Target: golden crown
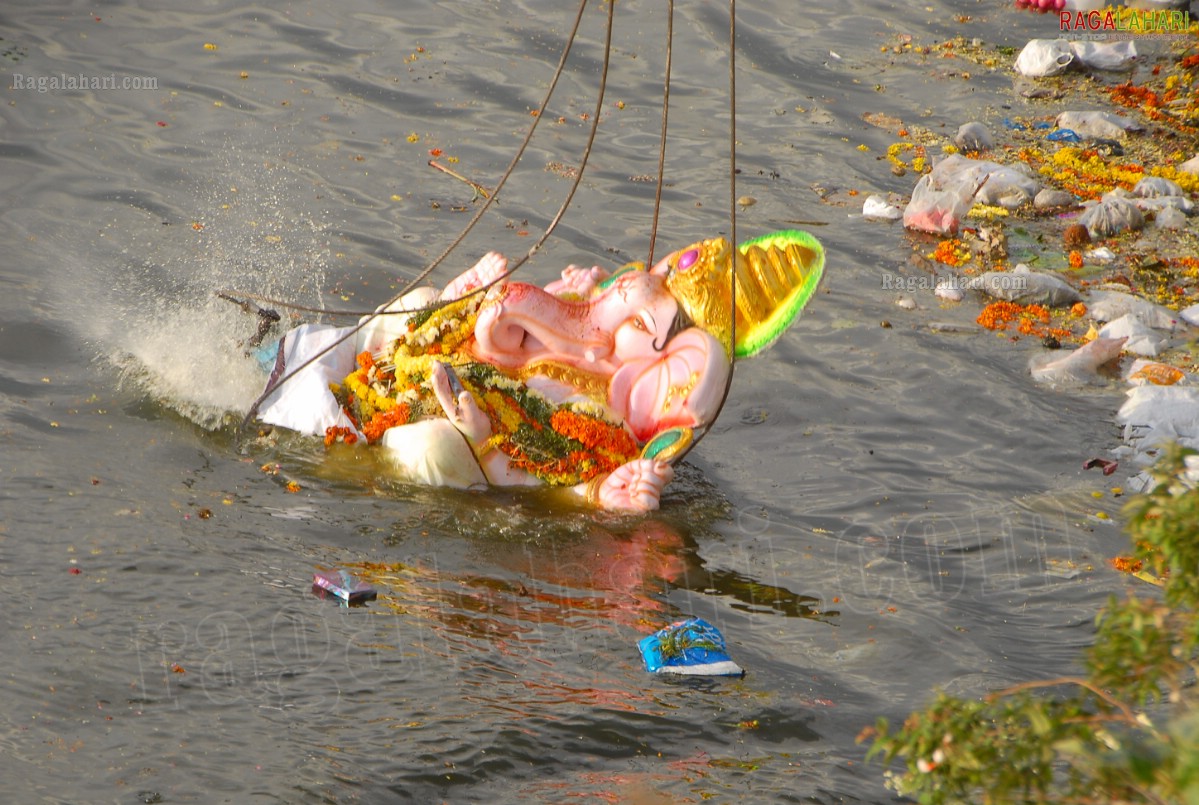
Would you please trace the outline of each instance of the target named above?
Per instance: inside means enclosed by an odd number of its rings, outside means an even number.
[[[717,338],[730,356],[745,357],[756,354],[774,342],[795,319],[814,291],[822,274],[825,253],[818,241],[805,231],[783,231],[751,240],[734,250],[725,238],[719,237],[702,241],[671,255],[668,261],[667,287],[691,321]]]

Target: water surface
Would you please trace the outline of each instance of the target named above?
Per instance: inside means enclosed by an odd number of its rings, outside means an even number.
[[[960,78],[948,62],[879,52],[905,34],[927,44],[958,33],[1013,45],[1039,32],[1037,17],[952,3],[741,4],[738,91],[739,192],[758,201],[737,216],[739,238],[807,222],[828,249],[827,279],[802,320],[765,356],[739,364],[728,406],[653,516],[622,518],[565,508],[542,495],[446,493],[380,482],[368,458],[295,438],[237,444],[236,423],[262,382],[237,348],[255,323],[212,293],[228,288],[354,311],[379,305],[451,242],[475,208],[470,187],[426,166],[431,152],[472,180],[493,185],[516,150],[556,65],[574,10],[546,2],[408,2],[135,4],[9,3],[0,14],[1,77],[81,74],[154,77],[157,90],[4,91],[0,122],[0,569],[6,588],[0,769],[13,802],[561,802],[566,801],[887,802],[880,765],[866,765],[853,736],[881,715],[899,720],[939,686],[963,694],[1074,670],[1098,603],[1123,584],[1103,562],[1124,544],[1116,526],[1093,516],[1119,502],[1090,497],[1106,480],[1081,473],[1081,460],[1117,444],[1114,388],[1060,392],[1033,385],[1025,365],[1036,344],[931,328],[931,323],[972,324],[978,304],[898,310],[883,275],[922,276],[908,256],[930,245],[854,216],[867,192],[909,193],[912,182],[878,159],[895,135],[862,122],[863,112],[882,112],[932,128],[1024,110],[1001,71]],[[601,129],[578,196],[526,276],[545,281],[570,261],[614,266],[646,255],[652,210],[655,165],[666,30],[660,3],[620,2]],[[678,3],[667,178],[658,249],[729,231],[726,6]],[[544,229],[570,186],[559,165],[577,166],[596,99],[606,7],[589,8],[567,71],[533,143],[498,205],[436,277],[443,282],[490,247],[519,256]],[[647,676],[634,647],[641,635],[685,614],[716,622],[748,676],[741,680],[671,680]],[[309,595],[313,568],[365,562],[386,579],[384,600],[348,611]]]

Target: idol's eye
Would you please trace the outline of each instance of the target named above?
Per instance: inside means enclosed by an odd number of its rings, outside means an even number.
[[[656,323],[651,313],[647,310],[641,312],[639,315],[631,320],[632,325],[637,329],[644,332],[651,333],[656,332]]]
[[[677,264],[677,270],[681,271],[685,271],[689,269],[697,262],[699,255],[699,249],[690,249],[680,255]]]

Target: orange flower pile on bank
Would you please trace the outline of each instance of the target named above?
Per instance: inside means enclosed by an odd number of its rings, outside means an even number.
[[[1068,329],[1049,327],[1051,319],[1048,309],[1038,303],[1024,306],[1008,301],[999,301],[990,304],[983,308],[976,320],[981,326],[994,331],[1007,331],[1013,327],[1020,334],[1040,337],[1050,335],[1060,339],[1070,338],[1072,334]]]

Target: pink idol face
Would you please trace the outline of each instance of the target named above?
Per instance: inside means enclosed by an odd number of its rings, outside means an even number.
[[[642,271],[628,271],[615,278],[610,286],[591,302],[591,316],[593,325],[607,333],[611,333],[613,363],[620,365],[630,361],[654,357],[664,349],[679,311],[678,304],[668,291],[663,276]]]

